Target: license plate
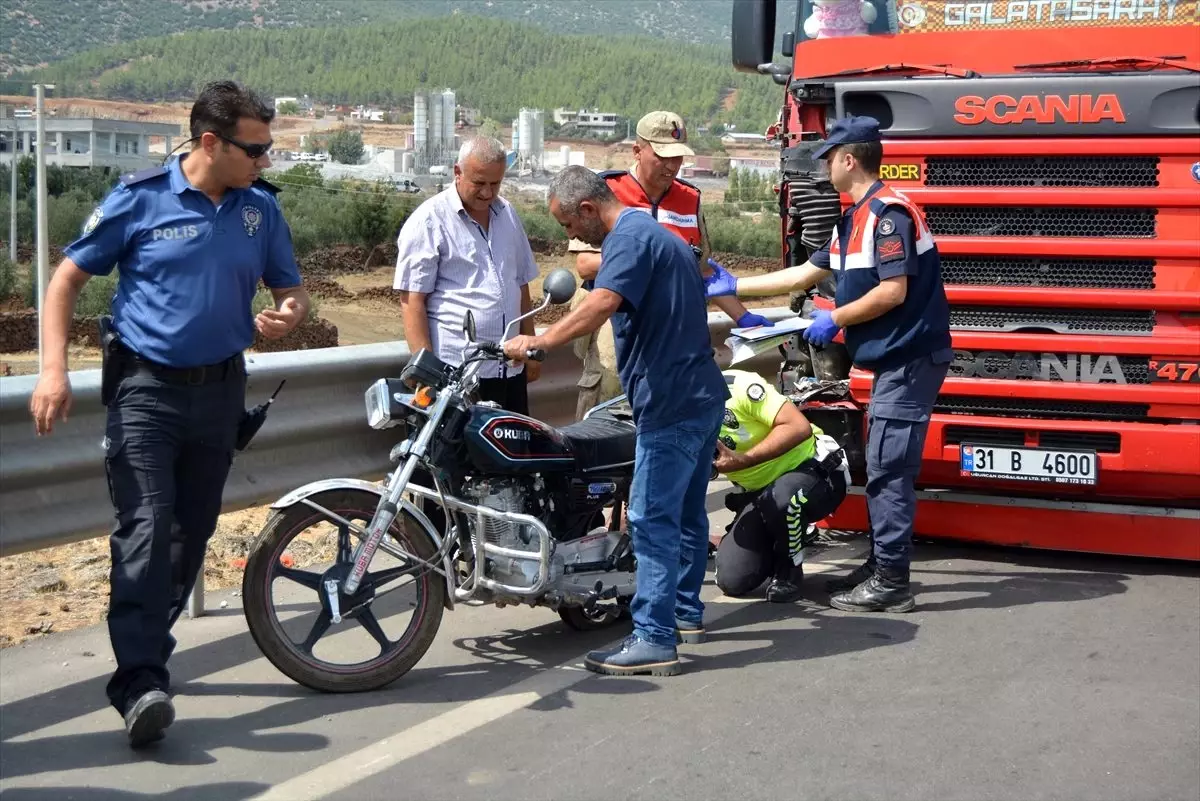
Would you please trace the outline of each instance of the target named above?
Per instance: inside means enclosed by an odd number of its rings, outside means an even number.
[[[1063,451],[1046,449],[962,444],[960,448],[960,463],[962,476],[1060,484],[1091,485],[1096,484],[1098,472],[1098,458],[1095,452],[1085,451]]]

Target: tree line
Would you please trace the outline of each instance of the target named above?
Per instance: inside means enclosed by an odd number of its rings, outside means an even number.
[[[86,52],[39,70],[35,78],[56,84],[58,96],[86,96],[147,102],[192,98],[207,80],[232,77],[270,96],[307,94],[321,102],[377,104],[410,109],[415,88],[454,88],[460,105],[474,106],[493,119],[512,120],[521,107],[597,108],[634,119],[653,109],[675,109],[693,126],[706,122],[735,122],[740,130],[762,130],[775,119],[783,91],[768,79],[733,72],[727,46],[682,44],[647,38],[558,35],[527,25],[464,15],[456,17],[378,24],[369,27],[272,30],[205,31],[151,38]],[[720,98],[733,90],[733,107],[725,109]]]

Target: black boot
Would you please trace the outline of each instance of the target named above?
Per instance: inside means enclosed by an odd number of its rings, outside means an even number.
[[[776,571],[776,575],[771,581],[766,591],[766,601],[773,603],[791,603],[799,599],[802,594],[803,569],[802,565],[792,566],[789,561],[787,565]]]
[[[912,611],[915,607],[915,601],[910,590],[908,571],[880,567],[869,578],[858,585],[851,591],[833,596],[830,601],[833,608],[849,612],[887,612],[900,613]]]
[[[842,593],[853,589],[871,577],[876,572],[876,563],[873,556],[869,556],[865,563],[861,565],[845,577],[828,580],[824,586],[826,591],[831,594]]]

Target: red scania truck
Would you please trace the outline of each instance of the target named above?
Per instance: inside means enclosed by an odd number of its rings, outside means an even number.
[[[922,457],[916,536],[1200,561],[1200,23],[1195,0],[1014,0],[991,2],[924,0],[799,0],[781,39],[792,64],[773,63],[777,0],[734,0],[732,49],[735,69],[769,75],[783,87],[783,109],[767,135],[782,146],[780,196],[785,266],[803,263],[848,202],[819,180],[810,158],[833,118],[854,114],[876,117],[884,133],[884,179],[922,207],[939,247],[951,314],[955,360],[937,402]],[[847,434],[862,443],[872,377],[842,359],[855,412]],[[828,525],[848,529],[868,529],[864,499],[858,487]],[[828,286],[808,302],[829,304]]]

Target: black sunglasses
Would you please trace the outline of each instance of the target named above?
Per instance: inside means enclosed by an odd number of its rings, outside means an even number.
[[[226,142],[235,146],[243,151],[250,158],[256,160],[268,154],[273,145],[273,140],[263,144],[247,144],[232,138],[213,132],[219,138]]]

